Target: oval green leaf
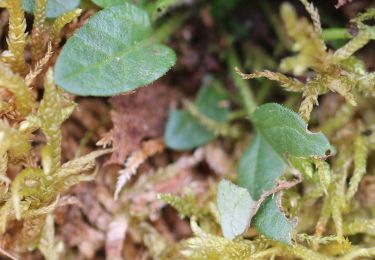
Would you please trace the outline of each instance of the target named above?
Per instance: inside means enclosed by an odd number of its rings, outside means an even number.
[[[80,0],[48,0],[47,2],[46,15],[47,18],[55,18],[66,12],[70,11],[78,7],[80,3]],[[34,13],[35,0],[23,0],[23,4],[26,11],[30,13]]]
[[[181,151],[190,150],[205,144],[209,142],[215,138],[215,134],[207,129],[202,125],[191,115],[185,111],[175,110],[170,112],[167,123],[165,132],[164,137],[167,147],[177,151]]]
[[[92,0],[92,2],[93,2],[97,5],[103,8],[105,8],[116,5],[124,4],[124,3],[128,1],[126,0]]]
[[[245,232],[249,226],[251,218],[254,214],[254,210],[257,202],[252,199],[247,189],[238,186],[234,184],[227,180],[223,180],[218,184],[217,200],[217,204],[220,215],[221,226],[224,237],[232,240],[237,236]]]
[[[180,151],[193,149],[209,142],[215,138],[215,134],[204,126],[195,118],[189,113],[185,111],[171,111],[167,123],[164,137],[167,147]],[[229,111],[229,109],[221,106],[222,102],[228,99],[226,92],[217,84],[213,83],[212,85],[203,87],[200,89],[195,105],[200,112],[208,118],[220,123],[226,122]]]
[[[318,157],[323,158],[331,154],[335,151],[331,146],[327,138],[321,133],[312,133],[307,129],[307,125],[299,115],[287,108],[275,103],[268,103],[257,108],[251,116],[252,121],[258,133],[263,137],[279,155],[283,156],[287,154],[297,157]]]
[[[279,241],[285,244],[291,244],[293,231],[296,226],[297,222],[293,220],[289,220],[279,208],[277,200],[280,195],[275,195],[274,197],[270,196],[262,203],[260,207],[252,221],[252,224],[257,228],[259,232],[265,236],[274,240]]]
[[[64,46],[55,66],[55,78],[58,85],[67,91],[81,96],[110,96],[133,90],[139,87],[149,84],[162,76],[174,65],[176,58],[173,50],[164,45],[155,42],[151,37],[152,31],[149,17],[146,12],[133,5],[125,3],[124,5],[110,7],[99,12],[86,23]]]

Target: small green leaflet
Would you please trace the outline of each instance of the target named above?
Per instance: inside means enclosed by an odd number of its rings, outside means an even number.
[[[168,47],[155,41],[152,37],[151,23],[147,13],[141,9],[131,4],[126,3],[122,5],[109,7],[99,12],[88,21],[64,46],[55,66],[55,78],[58,85],[67,91],[81,96],[110,96],[126,92],[151,83],[165,74],[175,63],[176,57],[173,51]]]
[[[245,152],[240,160],[238,172],[238,182],[240,186],[248,188],[252,196],[257,199],[266,191],[271,190],[275,185],[275,180],[286,170],[287,166],[285,161],[272,147],[267,141],[258,134],[257,133],[254,137],[250,146]]]
[[[237,236],[245,232],[249,226],[253,213],[256,203],[257,202],[253,201],[247,189],[237,186],[226,180],[222,180],[218,186],[217,201],[218,209],[220,214],[220,218],[221,226],[224,237],[232,240]]]
[[[204,126],[199,123],[189,112],[176,110],[170,112],[166,127],[164,137],[167,147],[180,151],[193,149],[209,142],[216,138],[216,135]],[[213,82],[211,85],[202,87],[199,92],[195,105],[201,113],[207,117],[220,123],[226,122],[229,111],[229,109],[221,105],[223,101],[228,99],[226,92],[218,85]]]
[[[312,133],[307,130],[307,126],[303,120],[294,112],[286,108],[274,103],[270,103],[261,106],[250,116],[255,128],[255,136],[250,146],[244,154],[239,162],[238,175],[238,185],[242,187],[247,188],[253,199],[258,200],[263,193],[271,190],[275,187],[276,181],[288,167],[286,159],[286,155],[305,158],[310,157],[317,157],[324,158],[334,151],[328,140],[322,133]],[[291,242],[291,233],[294,226],[277,207],[276,196],[272,199],[268,198],[261,206],[255,217],[253,222],[256,228],[264,235],[275,240],[290,244]]]
[[[253,225],[257,228],[259,232],[267,237],[280,242],[287,244],[291,244],[292,232],[296,225],[296,223],[290,220],[282,213],[277,205],[277,200],[279,195],[274,195],[274,197],[268,197],[261,205],[253,219]]]
[[[105,8],[116,5],[123,4],[126,2],[130,2],[127,0],[92,0],[92,2],[93,2],[97,5],[103,8]]]
[[[307,125],[298,114],[276,103],[270,103],[261,106],[254,111],[251,118],[256,130],[271,146],[276,152],[282,156],[286,153],[296,157],[310,157],[315,156],[324,158],[332,153],[332,149],[326,137],[321,133],[312,133],[307,130]]]
[[[55,18],[61,15],[66,12],[70,11],[78,7],[80,3],[80,0],[48,0],[47,2],[46,17],[49,18]],[[35,0],[23,0],[23,4],[26,11],[33,14],[34,10]]]
[[[215,138],[214,134],[203,126],[191,115],[185,111],[175,110],[171,111],[169,116],[164,137],[167,147],[168,147],[174,150],[181,151],[193,149],[209,142]]]

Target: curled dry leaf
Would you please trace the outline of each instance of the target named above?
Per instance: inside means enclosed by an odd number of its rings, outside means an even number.
[[[102,137],[96,144],[98,146],[103,146],[101,147],[106,148],[110,146],[111,145],[112,145],[113,134],[113,130],[108,131],[110,132],[105,133]]]
[[[139,166],[148,158],[164,150],[165,146],[162,139],[154,139],[156,140],[151,140],[143,143],[142,148],[139,150],[135,151],[130,155],[125,164],[125,168],[119,172],[120,176],[119,177],[116,186],[115,195],[115,199],[117,199],[120,191],[124,186],[136,172]]]
[[[336,6],[335,4],[335,8],[337,8],[337,9],[343,6],[343,5],[347,5],[345,4],[352,2],[352,0],[338,0]]]
[[[215,142],[213,142],[205,146],[205,159],[210,168],[217,174],[221,176],[223,176],[234,170],[235,166],[227,153],[224,149],[219,143]]]
[[[107,259],[115,260],[119,260],[123,259],[122,257],[123,245],[128,227],[128,221],[125,215],[120,215],[116,217],[115,217],[111,223],[110,222],[107,234],[105,249]]]
[[[95,255],[96,251],[102,247],[105,239],[105,235],[101,232],[96,229],[85,223],[83,219],[79,219],[77,220],[71,221],[63,226],[62,230],[62,235],[65,239],[65,243],[68,247],[72,247],[76,246],[79,250],[82,255],[87,259],[92,259]]]
[[[113,144],[114,152],[107,164],[123,164],[130,153],[141,148],[142,140],[149,139],[158,138],[163,135],[165,122],[168,112],[170,108],[179,96],[178,92],[161,84],[156,83],[151,86],[140,89],[134,94],[120,96],[114,97],[110,99],[113,108],[111,115],[114,126],[113,131]]]
[[[111,216],[106,210],[100,202],[96,199],[98,195],[97,187],[92,183],[83,183],[75,188],[76,197],[77,196],[81,202],[83,206],[81,209],[86,219],[90,224],[98,229],[103,231],[108,229],[109,224],[111,221]]]
[[[204,160],[204,148],[200,148],[195,151],[193,155],[186,155],[181,157],[175,162],[163,168],[158,169],[155,173],[145,174],[141,175],[133,185],[121,197],[121,201],[125,201],[125,203],[132,202],[130,206],[131,212],[138,215],[143,214],[148,214],[151,219],[155,220],[159,215],[159,210],[166,204],[162,201],[157,199],[157,193],[163,193],[178,194],[189,185],[190,187],[194,187],[194,190],[199,189],[206,191],[208,187],[201,188],[206,182],[193,181],[193,171],[192,169]]]

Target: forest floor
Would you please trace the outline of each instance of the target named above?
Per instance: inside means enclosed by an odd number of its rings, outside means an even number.
[[[209,75],[215,75],[230,93],[236,93],[236,87],[228,68],[227,53],[234,49],[238,55],[243,68],[247,71],[258,69],[274,69],[286,54],[272,19],[277,16],[281,1],[268,1],[265,5],[258,1],[249,1],[225,10],[215,6],[209,1],[188,1],[186,5],[177,8],[177,12],[186,15],[186,19],[169,37],[168,44],[177,53],[177,64],[164,77],[152,84],[128,94],[107,98],[76,97],[77,107],[72,116],[62,126],[62,141],[63,160],[67,161],[102,147],[113,147],[113,154],[97,160],[97,175],[94,181],[80,183],[65,193],[76,203],[58,208],[55,213],[56,236],[64,242],[65,259],[151,259],[169,247],[178,250],[173,246],[193,235],[188,218],[182,219],[176,210],[157,197],[159,193],[181,195],[191,192],[199,203],[210,198],[214,202],[216,183],[224,177],[235,173],[238,159],[251,140],[251,126],[246,122],[241,123],[248,133],[240,140],[217,139],[209,144],[190,152],[177,152],[166,148],[162,137],[170,109],[181,107],[184,99],[192,100]],[[371,5],[371,1],[354,0],[339,8],[335,8],[336,1],[315,1],[322,18],[323,25],[345,27],[350,19]],[[251,86],[259,103],[272,102],[284,103],[291,108],[298,108],[302,96],[286,94],[273,83],[267,85],[262,83]],[[315,125],[333,116],[343,100],[338,94],[329,94],[319,100],[320,106],[314,111]],[[368,72],[375,69],[374,43],[370,43],[357,54],[364,61]],[[98,10],[90,8],[85,10],[81,17],[63,31],[68,37]],[[0,25],[1,49],[6,47],[7,11],[0,9]],[[17,222],[0,240],[3,248],[8,248],[17,237]],[[374,190],[374,184],[367,186],[369,180],[365,178],[361,182],[363,200],[374,200],[374,196],[368,189]],[[114,196],[119,173],[126,174],[128,180],[116,201]],[[42,259],[41,253],[35,251],[23,254],[22,259]],[[296,1],[291,1],[301,15],[307,15],[303,7]],[[165,18],[173,15],[174,10],[166,13]],[[17,166],[10,170],[17,171]]]

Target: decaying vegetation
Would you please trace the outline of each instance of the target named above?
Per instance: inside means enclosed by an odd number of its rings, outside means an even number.
[[[266,1],[181,1],[177,0],[141,1],[71,1],[73,7],[54,17],[48,13],[54,0],[0,0],[0,40],[0,254],[12,259],[347,259],[375,258],[375,178],[372,160],[375,146],[375,116],[374,112],[375,80],[373,49],[375,8],[365,1],[343,1],[316,5],[306,0],[282,3],[276,7]],[[346,15],[348,28],[337,15],[342,9]],[[262,15],[250,12],[242,19],[242,10],[259,10]],[[336,5],[333,15],[328,10]],[[33,13],[25,13],[31,5]]]

